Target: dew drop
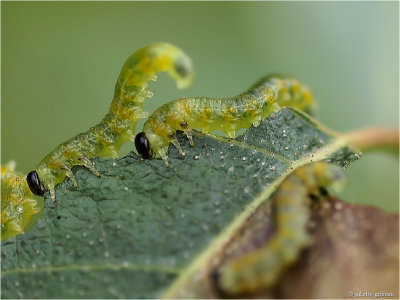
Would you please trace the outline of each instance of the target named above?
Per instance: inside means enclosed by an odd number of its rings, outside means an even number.
[[[17,288],[19,285],[20,285],[18,281],[15,281],[14,284]]]
[[[87,243],[91,246],[94,245],[94,241],[92,240],[91,240]]]
[[[85,233],[84,231],[82,234],[82,237],[86,237],[87,235],[86,231]]]
[[[214,212],[214,214],[220,214],[221,212],[221,210],[219,209],[215,209]]]
[[[113,162],[112,165],[113,166],[115,167],[117,165],[116,162]]]
[[[228,172],[233,172],[234,170],[234,166],[230,166],[232,167],[229,167]]]
[[[183,213],[181,213],[180,216],[181,219],[184,219],[185,218],[185,214]]]
[[[130,190],[129,189],[129,188],[125,186],[124,189],[126,191]]]
[[[272,171],[275,171],[276,169],[276,167],[274,166],[270,166],[270,168],[268,168]]]
[[[307,147],[308,146],[304,144],[303,147],[303,149],[306,149]]]
[[[244,193],[247,193],[245,194],[249,193],[249,188],[247,187],[245,188],[244,189]]]
[[[242,157],[242,160],[245,161],[246,159],[246,157]]]
[[[264,160],[261,164],[263,167],[265,164]]]
[[[287,146],[285,146],[285,149],[288,150],[290,148]]]
[[[254,174],[253,177],[254,178],[258,178],[259,175],[258,174]]]
[[[221,155],[224,153],[222,151],[218,153]]]
[[[194,158],[196,160],[200,159],[199,158],[199,155],[195,155]]]
[[[202,224],[201,226],[204,231],[208,232],[209,230],[209,226],[206,224]]]
[[[276,143],[273,141],[271,141],[271,144],[274,145]]]
[[[110,257],[110,253],[107,251],[105,252],[104,253],[104,257],[106,258]]]
[[[123,261],[122,264],[123,267],[125,268],[129,267],[129,262],[127,261]]]
[[[230,143],[229,147],[233,147],[235,145],[231,144]]]

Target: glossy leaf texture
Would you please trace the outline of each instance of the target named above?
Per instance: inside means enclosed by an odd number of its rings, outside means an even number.
[[[170,146],[169,159],[170,165],[167,169],[161,160],[143,160],[133,153],[121,159],[95,159],[96,166],[101,175],[100,179],[83,167],[74,167],[73,171],[78,183],[77,189],[69,179],[56,187],[57,202],[51,208],[49,204],[32,230],[2,243],[2,298],[144,298],[167,297],[203,297],[208,295],[197,294],[193,279],[224,246],[247,221],[252,214],[265,203],[283,179],[295,169],[312,161],[326,160],[345,167],[361,156],[341,138],[335,136],[304,114],[294,109],[284,109],[264,120],[257,128],[250,128],[246,133],[235,140],[197,133],[194,139],[195,147],[191,148],[183,135],[177,135],[186,155],[182,158],[174,147]],[[46,202],[51,204],[50,197],[46,194]],[[216,293],[209,297],[219,297]]]

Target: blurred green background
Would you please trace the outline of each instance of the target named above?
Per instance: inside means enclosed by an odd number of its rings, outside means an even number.
[[[17,160],[17,168],[24,172],[31,170],[49,152],[60,143],[99,122],[108,110],[117,76],[123,63],[132,52],[149,43],[165,41],[178,45],[192,57],[196,68],[196,80],[193,87],[179,92],[167,75],[161,75],[159,81],[151,86],[156,96],[145,104],[148,111],[175,98],[185,96],[230,96],[242,92],[263,75],[273,72],[290,74],[309,85],[319,103],[319,118],[323,124],[334,130],[345,131],[368,126],[381,126],[398,127],[398,75],[399,57],[398,2],[127,2],[1,2],[2,47],[1,164],[11,159]],[[397,157],[383,153],[368,153],[348,169],[350,184],[342,196],[347,201],[375,204],[389,211],[399,211],[399,174]],[[127,154],[133,144],[124,146],[121,154]]]

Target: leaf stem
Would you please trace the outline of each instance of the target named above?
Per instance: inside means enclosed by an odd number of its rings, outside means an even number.
[[[392,128],[368,128],[364,129],[361,129],[348,132],[341,135],[346,139],[354,146],[365,152],[367,151],[380,150],[388,150],[395,153],[399,154],[399,130]]]

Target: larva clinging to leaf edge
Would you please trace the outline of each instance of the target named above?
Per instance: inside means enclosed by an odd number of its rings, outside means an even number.
[[[26,227],[32,218],[32,216],[40,212],[41,210],[38,197],[32,194],[25,179],[25,176],[15,171],[15,161],[10,161],[9,163],[1,167],[1,239],[2,241],[8,238],[24,232]]]
[[[177,83],[178,88],[185,88],[193,82],[193,67],[190,59],[181,49],[166,43],[157,43],[142,48],[130,56],[123,66],[115,86],[114,96],[108,113],[99,124],[59,145],[38,164],[35,170],[30,172],[27,176],[27,181],[32,192],[37,195],[43,196],[46,190],[50,191],[51,199],[55,201],[55,185],[59,183],[67,176],[77,185],[71,169],[73,165],[82,165],[90,169],[95,175],[100,176],[90,159],[97,156],[102,157],[108,156],[117,158],[120,147],[127,141],[135,141],[135,128],[138,120],[147,117],[147,113],[143,110],[143,101],[152,95],[148,87],[149,81],[156,80],[156,73],[166,71]]]
[[[215,130],[222,130],[229,138],[234,138],[237,131],[242,128],[248,128],[252,125],[257,127],[261,120],[280,110],[282,106],[293,106],[305,111],[313,109],[314,101],[310,90],[293,78],[271,75],[263,78],[245,92],[236,96],[228,98],[209,98],[205,97],[195,98],[183,98],[172,101],[155,110],[144,124],[143,131],[136,136],[135,145],[138,152],[143,158],[161,157],[168,166],[167,150],[170,143],[174,144],[181,154],[184,154],[175,136],[177,130],[183,130],[193,147],[192,130],[198,128],[205,133],[209,133]]]

